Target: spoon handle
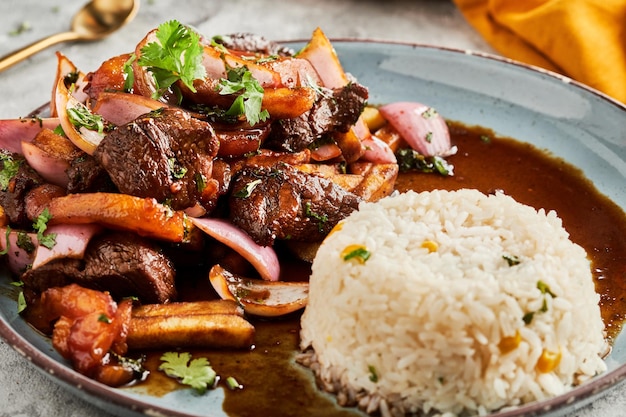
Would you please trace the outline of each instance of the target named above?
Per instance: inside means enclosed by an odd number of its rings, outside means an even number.
[[[81,39],[80,35],[75,32],[69,31],[56,34],[50,36],[34,42],[20,49],[10,53],[0,58],[0,72],[51,46],[58,43],[77,40]]]

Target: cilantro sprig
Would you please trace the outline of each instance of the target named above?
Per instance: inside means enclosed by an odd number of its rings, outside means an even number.
[[[203,47],[198,34],[187,26],[175,20],[170,20],[159,25],[156,31],[156,37],[158,41],[151,42],[141,48],[138,64],[146,68],[152,73],[157,89],[152,98],[158,99],[175,83],[179,80],[193,92],[197,92],[192,83],[197,79],[205,79],[206,71],[202,63]]]
[[[264,94],[264,90],[258,81],[252,75],[247,67],[244,66],[235,68],[227,68],[227,78],[221,78],[218,87],[220,95],[238,94],[235,100],[226,113],[227,116],[237,116],[244,115],[249,124],[253,126],[261,121],[267,120],[270,116],[267,110],[262,110],[262,102]]]
[[[37,234],[37,238],[40,245],[44,246],[49,249],[52,249],[56,243],[56,233],[50,233],[44,234],[47,229],[47,225],[48,221],[52,218],[52,216],[46,207],[39,216],[34,220],[33,227]]]
[[[159,358],[163,361],[159,367],[159,370],[164,371],[168,376],[179,379],[181,383],[188,385],[195,389],[199,394],[203,394],[209,388],[213,387],[216,383],[217,375],[206,358],[200,358],[192,359],[191,354],[187,353],[167,352]]]

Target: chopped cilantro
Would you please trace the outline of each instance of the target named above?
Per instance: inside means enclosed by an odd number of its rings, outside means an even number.
[[[438,114],[436,110],[434,108],[430,107],[428,107],[421,115],[424,119],[428,119],[434,117]]]
[[[352,259],[356,259],[361,263],[365,263],[371,256],[371,252],[367,250],[367,248],[361,245],[349,245],[342,253],[343,261],[347,261]]]
[[[538,281],[537,282],[537,288],[539,289],[542,294],[547,294],[555,298],[556,296],[551,290],[549,286],[544,282],[540,280]]]
[[[168,164],[171,174],[171,176],[175,179],[180,179],[184,177],[187,172],[187,168],[180,166],[176,158],[173,157],[168,159]]]
[[[56,243],[56,234],[52,233],[44,234],[47,228],[47,223],[52,217],[48,209],[49,208],[45,208],[39,216],[35,220],[33,224],[34,229],[37,233],[37,237],[39,244],[49,249],[52,249]]]
[[[374,382],[374,383],[378,382],[379,379],[377,371],[375,367],[371,365],[368,365],[369,377],[370,381]]]
[[[206,189],[207,184],[206,179],[202,174],[198,172],[198,173],[195,174],[196,186],[197,190],[201,193]]]
[[[243,389],[243,385],[242,385],[233,377],[231,376],[226,379],[226,383],[227,387],[231,390],[239,389]]]
[[[103,117],[93,113],[85,106],[81,104],[80,106],[69,108],[66,111],[70,121],[73,125],[80,129],[82,127],[99,133],[103,133],[105,128],[105,123]]]
[[[188,385],[195,389],[198,393],[202,394],[209,388],[213,387],[216,382],[217,377],[216,373],[210,365],[209,361],[205,358],[191,359],[191,354],[187,353],[166,352],[160,358],[162,362],[159,369],[171,377],[179,379],[181,383]]]
[[[520,264],[521,261],[520,260],[518,256],[505,254],[501,256],[508,264],[510,267]]]
[[[28,253],[32,253],[35,251],[36,247],[28,233],[27,233],[23,231],[19,231],[17,234],[17,241],[16,243],[18,247],[24,250],[24,251]]]
[[[65,133],[61,125],[57,125],[53,131],[56,134],[60,136],[65,136]]]
[[[404,172],[416,170],[425,173],[436,173],[445,176],[453,176],[454,166],[450,164],[443,158],[439,156],[427,157],[412,149],[408,148],[403,148],[396,151],[396,156],[400,171]]]
[[[11,227],[9,226],[7,226],[5,233],[5,247],[4,249],[0,251],[0,255],[4,255],[7,254],[10,248],[10,239],[9,241],[11,231]]]
[[[153,98],[158,99],[175,83],[179,80],[193,92],[197,91],[193,85],[194,80],[206,78],[206,70],[202,63],[203,47],[200,42],[200,36],[188,27],[175,20],[171,20],[160,25],[156,31],[157,42],[151,42],[141,48],[141,54],[138,60],[138,64],[146,68],[151,72],[156,85],[157,91],[153,94]]]
[[[98,320],[98,321],[104,323],[109,324],[111,323],[111,319],[105,314],[103,313],[99,315]]]
[[[267,120],[270,116],[268,110],[261,110],[264,90],[258,81],[252,75],[246,66],[242,67],[234,68],[227,68],[227,78],[223,78],[219,80],[219,91],[220,95],[239,94],[225,114],[231,116],[237,116],[244,115],[249,124],[253,126],[261,121]]]
[[[311,208],[311,202],[307,201],[305,204],[305,215],[310,218],[312,218],[318,221],[318,230],[321,234],[322,233],[324,225],[328,220],[328,216],[325,214],[320,214],[312,211]]]
[[[12,156],[5,154],[0,154],[0,163],[1,161],[3,166],[0,172],[0,188],[5,192],[8,188],[10,180],[16,175],[19,170],[22,161],[14,159]]]
[[[127,92],[132,92],[133,90],[134,82],[135,78],[134,77],[134,73],[132,65],[136,59],[136,55],[132,53],[128,60],[124,63],[123,67],[124,81],[124,90]]]
[[[25,297],[23,291],[21,291],[18,293],[17,304],[17,310],[18,314],[24,311],[27,307],[27,305]]]

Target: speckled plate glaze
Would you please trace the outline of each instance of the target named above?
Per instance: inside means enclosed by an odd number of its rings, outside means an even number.
[[[581,168],[601,191],[626,210],[626,107],[600,93],[564,77],[494,56],[431,46],[348,40],[334,40],[334,45],[345,68],[370,89],[370,102],[376,104],[405,100],[418,101],[435,107],[445,118],[490,128],[498,134],[533,143]],[[224,416],[221,405],[224,394],[221,387],[200,398],[187,390],[178,390],[160,398],[137,392],[110,388],[95,382],[73,371],[53,349],[48,340],[29,327],[16,313],[15,290],[10,284],[10,277],[0,274],[0,335],[35,366],[59,384],[92,403],[117,415]],[[626,378],[626,336],[622,331],[607,359],[608,372],[565,394],[546,401],[499,413],[497,417],[530,416],[562,416],[591,401]],[[292,43],[296,50],[302,43]]]

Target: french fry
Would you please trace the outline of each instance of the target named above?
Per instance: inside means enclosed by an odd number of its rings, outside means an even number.
[[[180,347],[216,348],[234,348],[241,349],[250,348],[254,342],[255,328],[243,316],[243,311],[234,301],[222,300],[213,301],[189,302],[155,305],[146,305],[134,308],[130,322],[126,341],[130,350],[179,348]]]
[[[397,177],[399,169],[397,164],[378,164],[363,162],[359,162],[350,165],[350,172],[354,174],[360,175],[364,178],[359,185],[352,190],[352,192],[367,201],[376,201],[384,197],[389,195],[393,192],[395,181]]]
[[[243,317],[243,309],[235,301],[217,299],[219,300],[186,302],[176,302],[165,304],[148,304],[134,307],[132,313],[132,318],[151,317],[184,316],[215,314],[223,314],[227,315],[231,314]]]

